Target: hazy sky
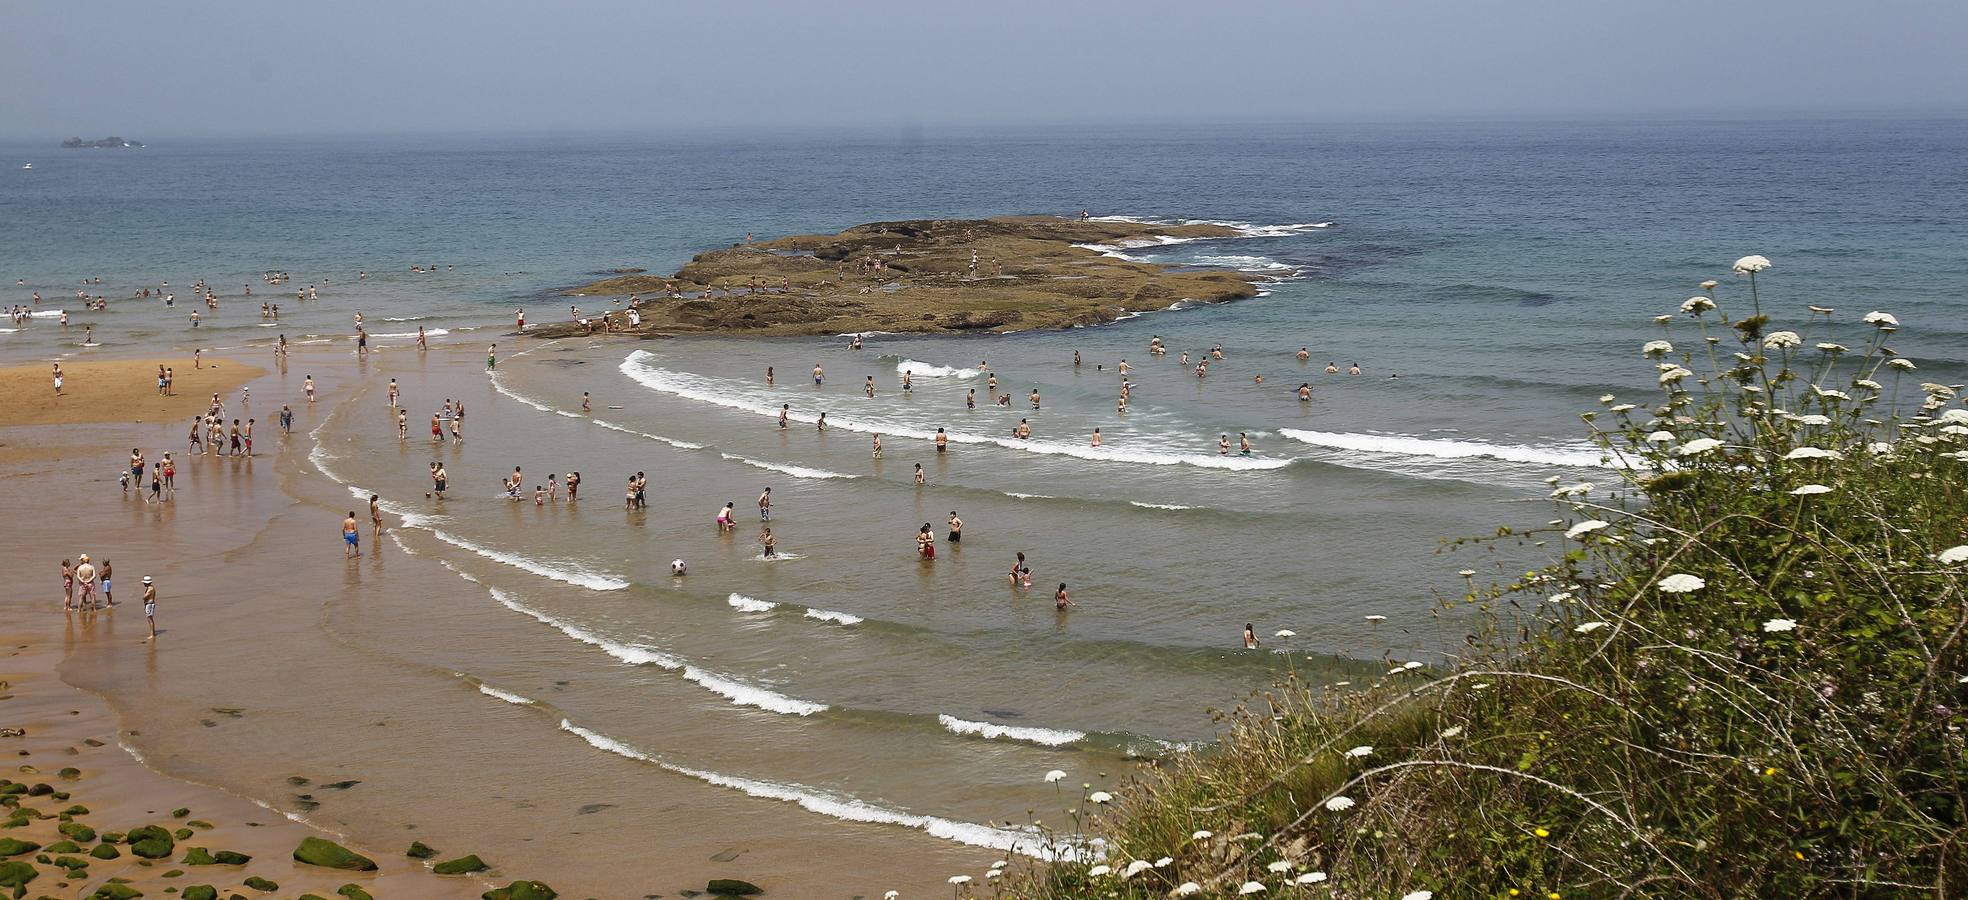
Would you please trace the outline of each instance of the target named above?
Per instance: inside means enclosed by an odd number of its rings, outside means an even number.
[[[1968,0],[1416,0],[1265,2],[770,2],[396,0],[207,2],[0,0],[0,139],[64,136],[586,129],[650,131],[701,126],[873,125],[1437,118],[1441,116],[1568,116],[1968,110]]]

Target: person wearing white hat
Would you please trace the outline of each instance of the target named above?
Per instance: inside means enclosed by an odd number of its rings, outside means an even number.
[[[145,641],[152,641],[156,636],[156,630],[154,617],[157,595],[153,579],[149,576],[144,576],[141,581],[143,587],[142,602],[149,629],[149,634]]]

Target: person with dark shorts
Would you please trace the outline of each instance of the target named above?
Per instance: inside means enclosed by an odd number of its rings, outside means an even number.
[[[960,543],[963,525],[963,521],[958,516],[955,510],[950,513],[949,524],[949,529],[947,538],[948,542],[953,544]]]

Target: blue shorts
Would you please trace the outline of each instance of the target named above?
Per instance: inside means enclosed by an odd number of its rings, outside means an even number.
[[[359,537],[359,532],[348,532],[343,534],[343,538],[346,544],[353,546],[358,545]]]

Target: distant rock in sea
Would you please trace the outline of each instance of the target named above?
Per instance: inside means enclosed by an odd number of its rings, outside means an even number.
[[[140,149],[144,147],[143,143],[124,139],[120,137],[112,136],[100,140],[92,141],[85,141],[78,137],[68,139],[62,143],[62,147],[70,149],[101,149],[105,148],[116,149]]]

